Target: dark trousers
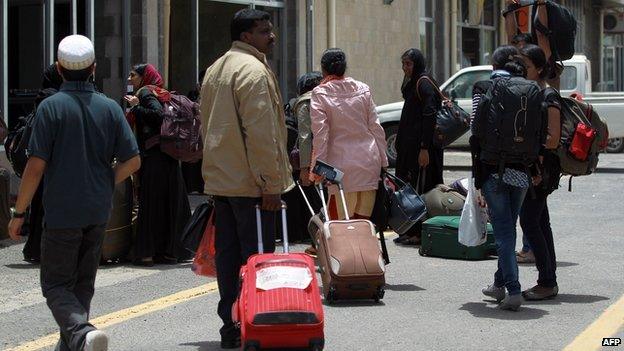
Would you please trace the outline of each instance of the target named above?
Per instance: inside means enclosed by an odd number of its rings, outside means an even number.
[[[238,295],[239,289],[239,273],[241,266],[246,263],[248,257],[258,252],[258,247],[255,205],[261,202],[261,198],[235,197],[215,197],[215,217],[216,235],[215,239],[216,257],[217,279],[219,287],[220,299],[218,306],[218,314],[224,324],[222,331],[231,329],[232,324],[231,309]],[[275,249],[275,212],[262,211],[262,228],[264,249],[264,253],[272,253]]]
[[[93,296],[95,279],[101,256],[102,244],[105,231],[105,225],[94,225],[83,228],[61,229],[45,229],[42,237],[41,254],[41,267],[40,278],[43,295],[60,329],[60,339],[56,347],[56,351],[77,351],[83,349],[86,334],[96,328],[89,321],[90,302]]]
[[[535,200],[529,195],[526,196],[520,214],[520,223],[524,234],[527,238],[535,256],[536,264],[539,273],[537,282],[539,286],[548,287],[553,287],[557,285],[556,272],[556,257],[552,229],[550,223],[549,213],[547,203],[547,195],[537,190]]]

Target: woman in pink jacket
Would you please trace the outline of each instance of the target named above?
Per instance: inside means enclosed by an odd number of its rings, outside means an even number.
[[[319,159],[334,166],[344,172],[343,184],[345,192],[348,212],[351,218],[369,218],[372,211],[381,170],[389,165],[385,151],[386,149],[385,133],[379,122],[370,90],[366,84],[345,76],[347,64],[345,53],[340,49],[334,48],[326,50],[321,59],[322,70],[324,78],[321,84],[313,90],[311,101],[311,117],[313,137],[313,155],[311,165],[311,170]],[[330,215],[332,219],[345,218],[342,203],[336,201],[337,189],[330,188]]]

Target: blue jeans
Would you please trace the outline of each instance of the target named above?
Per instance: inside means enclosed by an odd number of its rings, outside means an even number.
[[[495,274],[494,285],[498,287],[505,286],[510,296],[522,293],[519,281],[518,267],[515,254],[516,236],[516,224],[519,214],[527,189],[512,186],[502,183],[490,176],[483,186],[482,191],[488,206],[490,219],[493,228],[498,257],[498,269]]]

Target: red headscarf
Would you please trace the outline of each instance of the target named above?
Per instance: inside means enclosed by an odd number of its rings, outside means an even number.
[[[163,80],[161,75],[155,67],[151,64],[147,64],[142,78],[142,84],[143,86],[152,85],[162,88],[163,86]]]

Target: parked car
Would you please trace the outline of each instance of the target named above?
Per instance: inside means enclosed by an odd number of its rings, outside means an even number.
[[[591,92],[591,64],[584,55],[576,55],[571,59],[564,62],[564,68],[561,78],[561,94],[565,96],[575,93],[580,93],[587,102],[591,103],[600,116],[607,122],[610,134],[608,152],[624,152],[624,117],[621,113],[624,108],[624,92]],[[458,103],[461,108],[468,112],[472,112],[472,87],[477,81],[489,79],[493,66],[487,65],[463,68],[455,74],[440,86],[443,93]],[[385,129],[388,148],[387,152],[392,166],[396,158],[395,140],[401,113],[403,101],[394,103],[378,106],[377,111],[381,124]],[[454,143],[450,147],[467,147],[470,134],[468,131]]]

